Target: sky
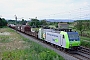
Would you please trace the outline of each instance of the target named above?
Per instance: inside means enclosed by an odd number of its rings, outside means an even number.
[[[15,19],[15,14],[19,20],[23,18],[24,19],[29,20],[29,19],[37,17],[39,19],[75,19],[73,20],[82,19],[90,19],[90,0],[0,0],[0,16],[1,18],[10,19]]]

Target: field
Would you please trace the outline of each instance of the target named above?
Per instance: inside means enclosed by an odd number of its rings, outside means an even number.
[[[55,28],[56,28],[55,25],[51,25],[48,27]]]
[[[9,28],[3,28],[1,29],[0,27],[0,60],[64,60],[64,58],[60,56],[53,51],[43,47],[40,45],[34,42],[30,41],[30,40],[23,37],[17,33],[15,33],[17,32]]]
[[[39,30],[39,28],[31,28],[32,31],[34,31],[38,32]]]

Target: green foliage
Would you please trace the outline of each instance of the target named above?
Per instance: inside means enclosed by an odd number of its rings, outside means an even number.
[[[7,26],[7,22],[4,18],[0,18],[0,28],[5,27],[3,26]]]
[[[11,59],[16,60],[55,60],[53,59],[61,60],[65,60],[63,58],[58,55],[53,51],[48,50],[50,51],[43,51],[39,53],[37,53],[34,49],[33,51],[30,47],[30,49],[19,50],[9,51],[3,52],[2,56],[3,56],[2,60],[13,60]]]
[[[40,45],[25,38],[23,38],[25,42],[26,40],[26,44],[29,45],[27,46],[31,48],[27,48],[22,50],[17,50],[17,49],[13,51],[9,51],[3,52],[2,56],[4,57],[1,59],[5,60],[7,59],[8,60],[13,60],[11,59],[16,60],[54,60],[55,59],[60,60],[64,60],[64,59],[53,51],[43,47]]]
[[[40,27],[47,26],[48,25],[46,20],[41,20],[35,19],[31,19],[31,21],[29,23],[30,26],[35,27]]]
[[[31,21],[29,23],[30,26],[35,27],[39,27],[40,25],[40,23],[38,19],[31,19]]]
[[[86,47],[90,48],[90,38],[86,37],[82,37],[81,35],[80,39],[81,41],[81,45]]]
[[[75,26],[76,29],[80,31],[81,36],[83,35],[81,34],[85,31],[90,29],[90,21],[86,20],[79,20],[75,23],[77,23]]]
[[[54,25],[59,23],[58,22],[50,22],[50,25]]]
[[[51,28],[58,28],[58,22],[50,22],[49,24]],[[55,26],[56,27],[51,27],[53,26]],[[52,25],[52,26],[51,26],[51,25]]]
[[[8,24],[15,24],[15,20],[8,20]]]
[[[24,50],[18,50],[9,52],[7,51],[2,53],[4,54],[1,56],[3,56],[2,60],[20,60],[20,58],[23,58],[24,52]]]
[[[23,19],[21,20],[23,21],[17,21],[16,23],[19,24],[25,25],[27,21]],[[15,21],[16,20],[8,20],[8,24],[15,24]]]
[[[54,25],[49,25],[50,28],[56,28],[56,26]]]
[[[83,40],[90,41],[90,38],[88,37],[84,37],[80,36],[80,39]]]
[[[55,27],[58,28],[58,24],[55,24]]]
[[[81,45],[86,47],[90,48],[90,42],[88,42],[81,40]]]
[[[26,23],[27,21],[23,19],[22,19],[21,23],[22,25],[26,25]]]
[[[9,37],[10,36],[6,36],[2,35],[1,37],[0,35],[0,43],[6,43],[10,42]]]
[[[82,25],[82,21],[78,21],[76,27],[75,25],[76,29],[81,31],[81,35],[84,28],[83,23]]]
[[[43,26],[47,25],[47,21],[46,20],[42,20],[40,22],[42,26],[43,24]]]
[[[67,24],[72,24],[72,22],[67,22]]]

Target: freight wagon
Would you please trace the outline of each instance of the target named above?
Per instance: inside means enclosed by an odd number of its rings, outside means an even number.
[[[28,25],[22,25],[21,28],[21,32],[30,32],[31,31],[31,27]]]

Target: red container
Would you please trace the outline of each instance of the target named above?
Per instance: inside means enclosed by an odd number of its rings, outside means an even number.
[[[28,25],[22,25],[21,27],[21,31],[24,32],[31,31],[31,27]]]

